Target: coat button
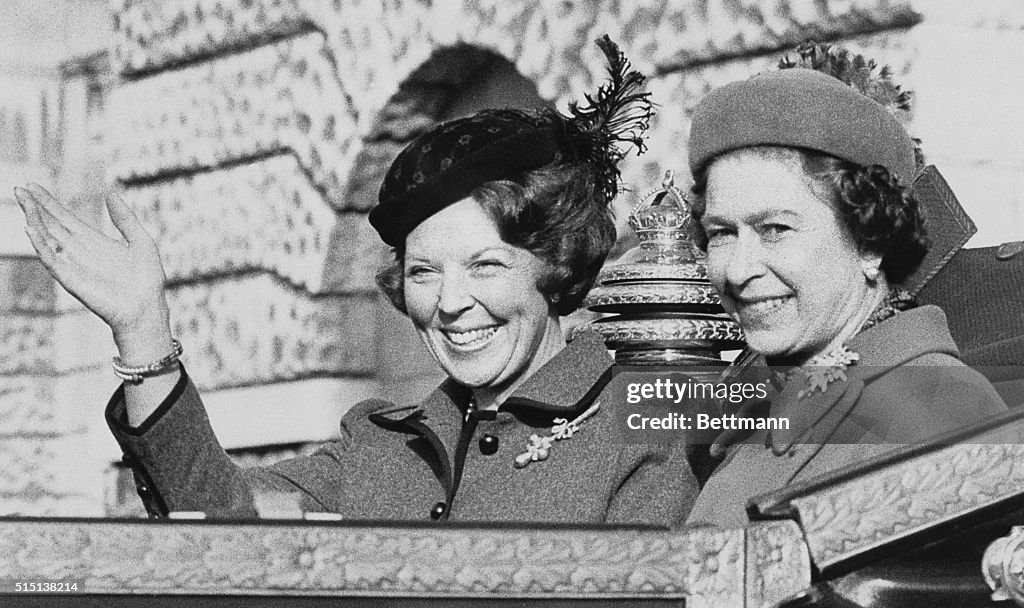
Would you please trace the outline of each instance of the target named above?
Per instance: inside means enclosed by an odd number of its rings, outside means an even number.
[[[151,497],[151,493],[147,485],[143,483],[138,483],[136,487],[138,495],[145,500],[147,500]]]
[[[995,257],[1000,260],[1009,260],[1021,253],[1024,249],[1024,241],[1018,241],[1014,242],[1007,242],[999,246],[996,252]]]
[[[430,516],[432,520],[437,520],[441,519],[444,515],[447,507],[446,503],[442,501],[434,505],[430,512]]]
[[[499,445],[499,438],[490,434],[484,434],[479,441],[479,448],[482,454],[487,455],[493,455],[498,451]]]

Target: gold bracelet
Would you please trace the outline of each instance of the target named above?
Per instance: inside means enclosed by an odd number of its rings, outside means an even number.
[[[133,384],[140,384],[144,378],[161,374],[177,363],[183,353],[183,348],[178,340],[172,338],[172,346],[173,352],[159,360],[142,366],[129,366],[124,363],[119,356],[113,356],[112,365],[114,373],[120,379]]]

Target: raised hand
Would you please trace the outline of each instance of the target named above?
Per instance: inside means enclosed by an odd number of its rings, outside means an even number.
[[[42,263],[61,285],[110,326],[119,345],[138,332],[148,334],[148,340],[167,332],[168,316],[163,284],[165,277],[156,245],[134,214],[123,200],[115,196],[108,197],[105,207],[123,239],[111,238],[78,218],[41,186],[31,185],[26,189],[16,188],[15,195],[26,217],[26,231]]]

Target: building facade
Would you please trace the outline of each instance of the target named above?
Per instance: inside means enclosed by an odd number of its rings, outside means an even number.
[[[835,41],[893,67],[898,82],[917,93],[909,129],[946,177],[981,230],[970,247],[1021,239],[1024,229],[1024,119],[1015,109],[1024,90],[1018,67],[1024,56],[1024,11],[1012,2],[973,3],[866,0],[619,1],[394,0],[116,0],[108,5],[110,48],[60,61],[58,69],[28,79],[8,68],[0,97],[0,208],[5,242],[0,250],[0,501],[0,513],[85,515],[136,512],[135,501],[116,467],[117,449],[103,429],[101,407],[116,384],[106,365],[115,351],[107,330],[50,281],[27,245],[9,187],[31,180],[53,185],[83,216],[101,224],[99,194],[111,188],[124,194],[158,242],[166,269],[173,327],[223,443],[251,463],[302,452],[337,433],[337,419],[351,404],[370,395],[408,402],[424,394],[440,377],[409,325],[376,291],[373,274],[389,254],[365,220],[387,165],[407,141],[436,122],[490,106],[564,105],[602,82],[603,60],[593,41],[607,32],[650,80],[649,88],[660,107],[651,127],[648,153],[624,164],[626,191],[617,202],[620,218],[667,168],[685,174],[689,117],[695,104],[712,88],[772,67],[782,53],[803,40]]]

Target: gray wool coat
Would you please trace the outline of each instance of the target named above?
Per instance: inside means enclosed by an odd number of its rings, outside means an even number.
[[[846,379],[830,382],[825,389],[800,398],[799,394],[809,386],[800,374],[785,384],[771,402],[769,416],[790,420],[790,431],[759,431],[730,447],[725,460],[704,486],[687,523],[735,528],[748,522],[746,507],[752,497],[821,475],[904,445],[925,442],[931,438],[967,426],[1006,411],[1007,407],[986,377],[961,362],[942,310],[935,306],[922,306],[900,313],[854,337],[846,346],[861,356],[859,361],[845,369]]]
[[[160,517],[170,511],[204,511],[214,516],[254,517],[253,494],[262,490],[297,492],[304,510],[339,513],[352,520],[426,520],[437,519],[506,522],[612,522],[671,526],[683,523],[698,489],[686,458],[686,446],[628,444],[618,439],[617,403],[608,398],[620,376],[610,380],[612,364],[600,336],[585,332],[520,386],[496,412],[467,412],[468,390],[452,382],[445,382],[419,405],[403,407],[373,399],[356,404],[341,420],[341,439],[325,444],[314,454],[253,470],[236,467],[216,440],[199,395],[186,374],[159,408],[138,429],[127,424],[123,393],[119,388],[108,404],[107,421],[136,477],[139,492],[150,514]],[[527,451],[531,435],[549,436],[555,418],[575,419],[597,401],[601,406],[571,437],[553,442],[546,459],[517,469],[514,458]]]

